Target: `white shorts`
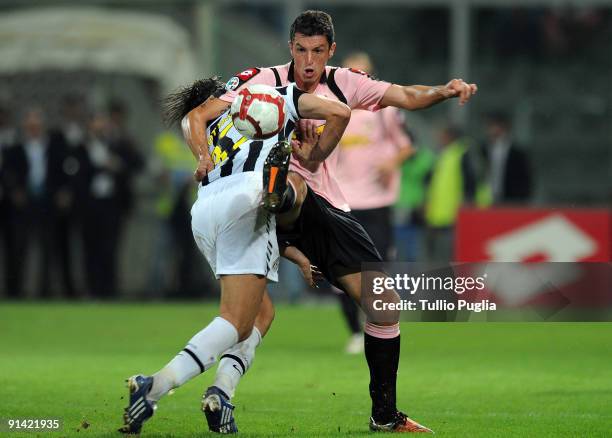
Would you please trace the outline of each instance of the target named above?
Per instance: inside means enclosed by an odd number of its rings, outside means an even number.
[[[191,210],[193,234],[198,247],[209,263],[218,280],[221,275],[242,274],[254,274],[264,276],[273,282],[278,280],[279,253],[276,235],[275,217],[260,206],[262,193],[262,172],[246,172],[231,175],[216,180],[205,186],[200,186],[197,199]]]

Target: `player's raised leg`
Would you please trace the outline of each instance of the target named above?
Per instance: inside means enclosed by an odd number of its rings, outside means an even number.
[[[287,201],[290,201],[291,192],[287,193],[288,186],[287,183],[287,177],[291,152],[291,146],[288,141],[282,141],[273,146],[264,163],[263,172],[263,186],[264,190],[263,197],[263,204],[266,209],[272,213],[279,213],[287,205]]]
[[[294,172],[289,172],[289,166],[292,148],[288,142],[279,142],[273,147],[265,161],[263,171],[263,204],[266,209],[272,213],[277,215],[276,221],[279,228],[290,228],[293,224],[299,215],[301,206],[306,196],[307,191],[306,184],[301,176]]]

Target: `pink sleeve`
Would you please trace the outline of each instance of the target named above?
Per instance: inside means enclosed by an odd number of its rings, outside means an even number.
[[[383,108],[378,104],[392,83],[376,80],[364,73],[344,68],[340,68],[336,71],[335,78],[340,89],[344,92],[347,99],[347,103],[351,109],[362,109],[372,111],[376,111]]]
[[[229,80],[226,84],[226,93],[219,97],[223,101],[232,103],[240,90],[246,85],[263,84],[265,85],[276,86],[276,80],[273,71],[269,68],[261,68],[257,69],[248,69],[229,79]],[[242,76],[246,73],[257,70],[259,72],[249,75],[252,77]]]
[[[385,126],[390,140],[397,148],[401,149],[406,148],[411,146],[412,142],[405,130],[404,120],[405,120],[403,113],[399,109],[392,107],[388,107],[383,110],[383,117],[385,121]]]

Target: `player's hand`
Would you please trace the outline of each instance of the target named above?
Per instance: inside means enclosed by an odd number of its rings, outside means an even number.
[[[447,97],[450,98],[456,97],[459,98],[459,104],[463,105],[468,102],[473,95],[477,92],[478,88],[476,84],[469,84],[462,80],[464,79],[453,79],[445,85],[444,92]]]
[[[194,173],[195,180],[199,182],[202,181],[207,174],[214,169],[214,164],[209,154],[206,153],[201,154],[198,162],[198,166]]]
[[[292,139],[291,144],[294,155],[300,163],[300,164],[313,173],[318,169],[319,163],[310,160],[311,152],[316,145],[319,139],[316,122],[312,120],[298,120],[298,136],[296,139]]]
[[[298,264],[298,268],[299,268],[306,282],[310,287],[315,288],[319,288],[318,283],[323,279],[323,275],[320,271],[319,268],[314,265],[312,265],[308,262],[307,264]]]
[[[315,147],[319,139],[319,135],[317,132],[317,125],[315,121],[306,119],[307,120],[299,120],[298,125],[300,132],[301,143],[308,145],[311,149]]]
[[[294,146],[294,152],[297,158],[303,161],[310,161],[310,153],[317,143],[319,138],[319,134],[317,134],[317,127],[315,122],[311,120],[306,120],[300,119],[297,127],[298,135],[296,140],[292,140],[292,146]]]
[[[318,288],[317,282],[323,279],[323,275],[317,267],[311,264],[309,259],[298,249],[294,246],[288,245],[290,246],[280,246],[279,251],[281,256],[282,256],[294,263],[300,270],[305,280],[310,287]]]
[[[314,173],[318,169],[320,162],[311,161],[310,158],[312,148],[307,145],[296,139],[291,140],[292,153],[299,163],[305,168]]]

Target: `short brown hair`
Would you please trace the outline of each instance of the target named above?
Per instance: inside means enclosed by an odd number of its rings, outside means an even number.
[[[290,29],[290,41],[293,41],[296,33],[300,33],[306,36],[313,36],[320,35],[325,36],[330,46],[334,41],[334,29],[331,16],[325,12],[314,10],[308,10],[301,13],[293,22]]]

